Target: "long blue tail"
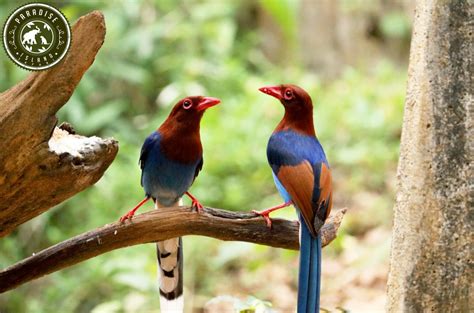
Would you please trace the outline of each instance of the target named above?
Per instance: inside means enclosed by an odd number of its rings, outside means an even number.
[[[320,305],[321,259],[321,239],[319,233],[316,239],[312,236],[300,215],[300,226],[301,230],[300,247],[299,283],[298,284],[298,296],[297,313],[318,313]]]

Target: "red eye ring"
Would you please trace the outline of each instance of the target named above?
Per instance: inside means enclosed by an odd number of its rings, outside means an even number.
[[[289,88],[284,91],[284,95],[283,95],[285,100],[290,100],[294,98],[293,91]]]
[[[187,99],[183,101],[183,105],[182,105],[185,110],[186,108],[186,110],[191,108],[192,106],[192,101],[188,99]]]

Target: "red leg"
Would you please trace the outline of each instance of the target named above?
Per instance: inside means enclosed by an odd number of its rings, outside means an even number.
[[[196,209],[198,213],[202,213],[203,211],[203,206],[196,197],[194,197],[191,193],[187,192],[185,193],[192,201],[192,207]]]
[[[271,220],[269,216],[270,213],[279,209],[287,207],[291,205],[292,205],[292,201],[290,201],[261,211],[252,210],[252,212],[263,217],[265,220],[268,227],[271,228],[272,224]]]
[[[126,214],[124,215],[120,218],[120,222],[122,223],[128,219],[132,220],[131,219],[134,215],[137,210],[145,203],[151,198],[148,196],[141,201],[131,210]]]

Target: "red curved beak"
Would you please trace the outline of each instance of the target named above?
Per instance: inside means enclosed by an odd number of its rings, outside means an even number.
[[[221,100],[216,98],[210,97],[203,97],[197,106],[197,110],[200,111],[206,110],[206,109],[216,105],[220,103],[221,101]]]
[[[263,87],[259,88],[259,91],[274,97],[280,100],[283,98],[283,95],[282,95],[280,86],[266,86],[268,87]]]

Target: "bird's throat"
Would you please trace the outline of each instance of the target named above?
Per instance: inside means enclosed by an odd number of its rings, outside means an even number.
[[[176,124],[169,127],[160,127],[158,131],[162,135],[161,148],[162,150],[167,157],[175,161],[183,163],[194,163],[202,157],[202,146],[200,138],[199,124],[195,125],[176,125]]]
[[[274,132],[287,130],[291,130],[307,135],[317,136],[316,135],[314,127],[312,111],[306,112],[301,112],[297,111],[297,112],[287,109],[283,118],[277,126]]]

